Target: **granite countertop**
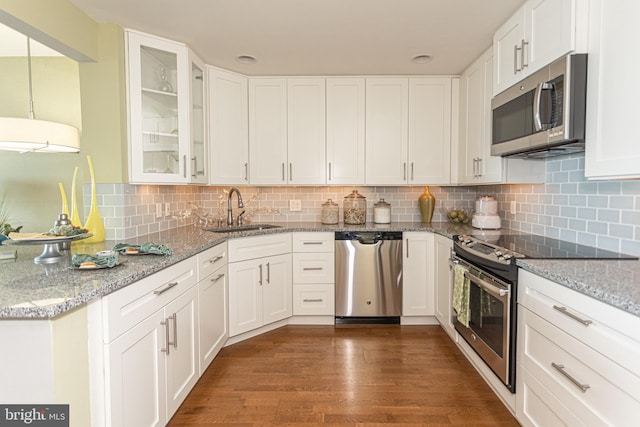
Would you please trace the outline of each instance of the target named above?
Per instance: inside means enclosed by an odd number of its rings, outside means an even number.
[[[386,225],[369,224],[361,226],[327,225],[311,222],[293,222],[289,223],[275,223],[279,228],[228,233],[215,233],[188,226],[126,240],[129,244],[142,244],[148,242],[168,245],[174,251],[172,256],[121,256],[127,261],[111,269],[79,270],[71,268],[70,255],[61,263],[46,265],[35,264],[32,259],[42,253],[43,245],[20,245],[2,246],[3,250],[17,250],[17,260],[0,260],[0,319],[41,319],[52,318],[76,307],[108,294],[169,266],[193,256],[228,239],[285,232],[322,231],[375,231],[379,230],[400,231],[430,231],[449,236],[466,232],[468,228],[445,223],[422,224],[418,223],[397,223]],[[71,253],[81,253],[94,254],[99,251],[110,249],[117,241],[88,244],[79,241],[72,244]]]
[[[363,226],[325,225],[314,222],[291,222],[287,223],[273,223],[279,228],[228,233],[215,233],[188,226],[126,240],[129,244],[141,244],[151,242],[169,245],[175,252],[170,256],[123,256],[127,261],[111,269],[89,270],[77,270],[71,268],[69,255],[62,263],[50,265],[37,265],[32,260],[42,252],[42,246],[10,246],[18,252],[17,260],[0,261],[0,319],[49,319],[108,294],[178,262],[182,261],[229,239],[286,232],[323,231],[430,231],[449,237],[458,234],[472,234],[482,238],[482,232],[469,227],[444,223],[394,223],[387,225],[368,224]],[[640,317],[640,261],[630,260],[619,261],[599,260],[542,260],[518,259],[518,266],[581,293],[599,300]],[[88,244],[79,241],[72,244],[71,253],[83,253],[94,254],[99,251],[110,249],[117,241]]]
[[[637,316],[640,316],[640,261],[636,260],[561,260],[517,259],[517,266],[578,292],[596,299]]]

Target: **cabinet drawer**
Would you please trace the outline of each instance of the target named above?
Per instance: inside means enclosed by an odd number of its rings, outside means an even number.
[[[335,234],[328,232],[308,232],[304,233],[294,233],[292,238],[293,242],[293,252],[329,252],[333,253],[335,249]]]
[[[287,253],[291,253],[291,233],[277,234],[262,236],[240,238],[228,241],[229,262],[234,262],[265,257]]]
[[[541,277],[521,269],[519,275],[518,302],[530,310],[564,331],[640,377],[640,318]]]
[[[633,425],[636,414],[640,413],[640,378],[619,365],[525,308],[520,306],[518,315],[521,326],[518,335],[519,363],[574,414],[588,426],[605,425]]]
[[[318,283],[333,284],[335,280],[334,266],[335,260],[333,253],[293,253],[293,283],[299,284],[310,283]]]
[[[518,376],[520,384],[518,391],[519,397],[517,401],[516,415],[519,423],[525,427],[548,426],[585,426],[584,422],[578,419],[576,415],[572,413],[558,399],[521,365],[518,365]]]
[[[103,311],[106,342],[110,342],[121,334],[164,306],[176,297],[197,283],[197,266],[195,256],[142,279],[103,298]]]
[[[203,279],[227,263],[227,246],[226,242],[217,245],[197,255],[198,275],[198,281]]]
[[[335,290],[334,285],[324,284],[320,285],[293,285],[293,315],[335,315],[335,306],[334,302],[335,294]]]

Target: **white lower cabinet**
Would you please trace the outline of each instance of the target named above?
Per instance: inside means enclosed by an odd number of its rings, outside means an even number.
[[[335,315],[335,254],[334,233],[317,232],[309,233],[293,233],[293,240],[293,315],[299,316],[322,315]]]
[[[228,292],[227,269],[227,243],[222,243],[197,255],[198,265],[198,294],[200,325],[199,348],[200,376],[203,373],[224,345],[228,336],[228,319],[227,300]]]
[[[166,343],[164,323],[165,319],[163,311],[158,311],[134,327],[121,337],[108,346],[106,362],[107,366],[107,397],[108,401],[107,420],[107,425],[118,426],[164,426],[168,420],[166,408],[166,371],[165,354],[159,350],[164,347]]]
[[[525,426],[571,425],[598,426],[604,425],[627,426],[637,425],[637,416],[640,412],[640,321],[637,317],[526,271],[521,270],[519,275],[518,312],[517,375],[520,387],[516,397],[516,414],[519,422]]]
[[[429,232],[403,232],[403,239],[404,246],[403,251],[403,307],[402,312],[403,316],[433,316],[435,307],[434,302],[434,281],[432,276],[434,263],[433,250],[434,234]]]
[[[198,297],[195,259],[189,259],[152,275],[103,298],[105,350],[105,364],[107,407],[107,425],[130,426],[165,425],[180,405],[199,378],[198,357]]]
[[[291,234],[275,234],[265,236],[244,238],[229,241],[229,336],[232,337],[258,328],[264,325],[290,317],[292,312]]]
[[[452,319],[452,271],[449,262],[452,246],[452,242],[451,238],[436,234],[434,237],[434,256],[435,260],[434,264],[435,290],[435,316],[445,331],[456,341],[456,333]]]

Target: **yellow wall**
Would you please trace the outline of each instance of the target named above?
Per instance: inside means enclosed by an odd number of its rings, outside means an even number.
[[[119,183],[128,182],[127,173],[127,141],[124,48],[124,34],[122,28],[112,24],[100,24],[100,55],[97,63],[79,63],[83,127],[81,153],[91,155],[95,166],[97,181],[103,183]],[[85,182],[90,180],[86,169]]]
[[[73,51],[84,52],[97,62],[73,63],[75,82],[66,81],[62,87],[73,88],[63,93],[53,77],[59,77],[57,72],[41,76],[34,57],[34,99],[36,118],[59,121],[81,128],[81,154],[50,154],[36,153],[22,154],[0,150],[0,200],[4,192],[12,213],[12,226],[24,225],[23,231],[33,232],[49,230],[62,208],[57,182],[62,182],[71,204],[71,181],[74,167],[79,166],[77,198],[83,220],[82,184],[90,181],[86,155],[92,155],[98,183],[127,183],[127,151],[123,32],[121,28],[112,24],[97,24],[65,0],[22,0],[16,1],[0,0],[0,21],[9,24],[19,21],[42,26],[38,30],[52,37],[59,37]],[[28,92],[19,93],[21,88],[26,88],[27,77],[26,62],[21,67],[16,59],[13,67],[16,73],[11,79],[19,83],[6,99],[0,85],[0,97],[5,105],[0,108],[10,116],[27,117]],[[1,80],[5,80],[5,68],[0,66]]]
[[[0,21],[17,30],[26,34],[30,34],[33,38],[78,61],[85,61],[96,60],[99,55],[99,31],[98,24],[67,0],[0,0]]]

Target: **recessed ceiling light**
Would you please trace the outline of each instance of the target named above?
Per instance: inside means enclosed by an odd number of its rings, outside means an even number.
[[[425,54],[419,54],[421,55],[417,55],[412,58],[411,61],[412,62],[416,64],[423,64],[431,61],[432,60],[432,56]]]
[[[254,56],[248,55],[240,55],[236,57],[236,61],[243,64],[252,64],[258,61],[256,59]]]

